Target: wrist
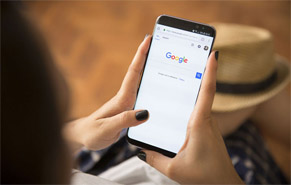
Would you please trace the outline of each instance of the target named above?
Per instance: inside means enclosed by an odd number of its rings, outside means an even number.
[[[62,133],[64,138],[69,145],[71,151],[75,153],[76,152],[77,152],[84,146],[82,142],[82,137],[80,134],[81,130],[79,129],[80,125],[84,120],[86,118],[82,118],[66,123],[63,129],[62,128]]]

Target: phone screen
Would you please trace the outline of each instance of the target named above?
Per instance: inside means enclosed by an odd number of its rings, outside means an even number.
[[[135,140],[173,153],[177,153],[185,141],[187,126],[192,111],[193,111],[199,91],[203,75],[214,38],[213,36],[209,36],[172,27],[160,24],[156,24],[153,35],[152,40],[140,85],[134,109],[147,109],[150,115],[148,121],[136,127],[131,127],[128,131],[128,137]]]

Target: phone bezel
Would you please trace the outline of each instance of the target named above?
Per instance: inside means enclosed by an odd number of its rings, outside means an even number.
[[[210,33],[209,37],[210,36],[213,37],[213,41],[210,50],[209,54],[211,53],[213,46],[215,40],[216,32],[215,28],[209,25],[184,19],[171,16],[167,15],[162,15],[157,18],[157,19],[155,24],[153,34],[157,25],[157,24],[161,24],[167,26],[184,30],[193,33],[193,28],[194,28],[198,31],[204,31],[202,32],[208,31],[205,33]],[[133,139],[128,136],[128,132],[130,128],[128,128],[126,134],[126,138],[129,143],[145,149],[152,150],[160,153],[164,155],[172,158],[176,156],[176,153],[157,147],[137,140]],[[147,54],[145,62],[143,69],[145,68],[147,60],[148,60],[148,54],[151,48],[152,40],[151,40],[148,53]],[[144,71],[143,71],[140,79],[139,86],[137,92],[136,97],[136,99],[139,92],[139,88],[143,77]],[[201,85],[200,85],[197,97],[199,96],[200,90]],[[196,28],[197,25],[199,25],[199,28]],[[204,29],[202,29],[202,26],[204,26]],[[203,75],[204,77],[204,72]]]

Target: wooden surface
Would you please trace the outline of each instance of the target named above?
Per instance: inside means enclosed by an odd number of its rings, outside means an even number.
[[[156,19],[161,14],[166,14],[206,23],[215,22],[225,22],[238,23],[256,26],[268,29],[274,34],[275,48],[276,52],[286,57],[290,60],[290,1],[194,1],[182,2],[174,1],[168,2],[164,1],[158,2],[151,1],[137,2],[132,1],[120,2],[75,1],[59,2],[54,1],[50,2],[25,2],[28,6],[28,12],[40,27],[45,37],[48,41],[49,46],[57,64],[60,68],[69,85],[71,94],[71,104],[70,117],[74,118],[87,115],[99,107],[116,93],[139,44],[143,39],[146,33],[151,33]]]

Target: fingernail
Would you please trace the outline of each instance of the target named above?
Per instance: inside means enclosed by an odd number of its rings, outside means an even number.
[[[219,55],[219,51],[215,51],[215,57],[218,62]]]
[[[144,40],[150,35],[148,34],[146,34]]]
[[[138,121],[146,120],[148,118],[149,114],[147,110],[143,110],[138,112],[135,114],[135,116]]]
[[[143,161],[146,162],[146,153],[142,151],[140,151],[137,155],[138,158]]]

